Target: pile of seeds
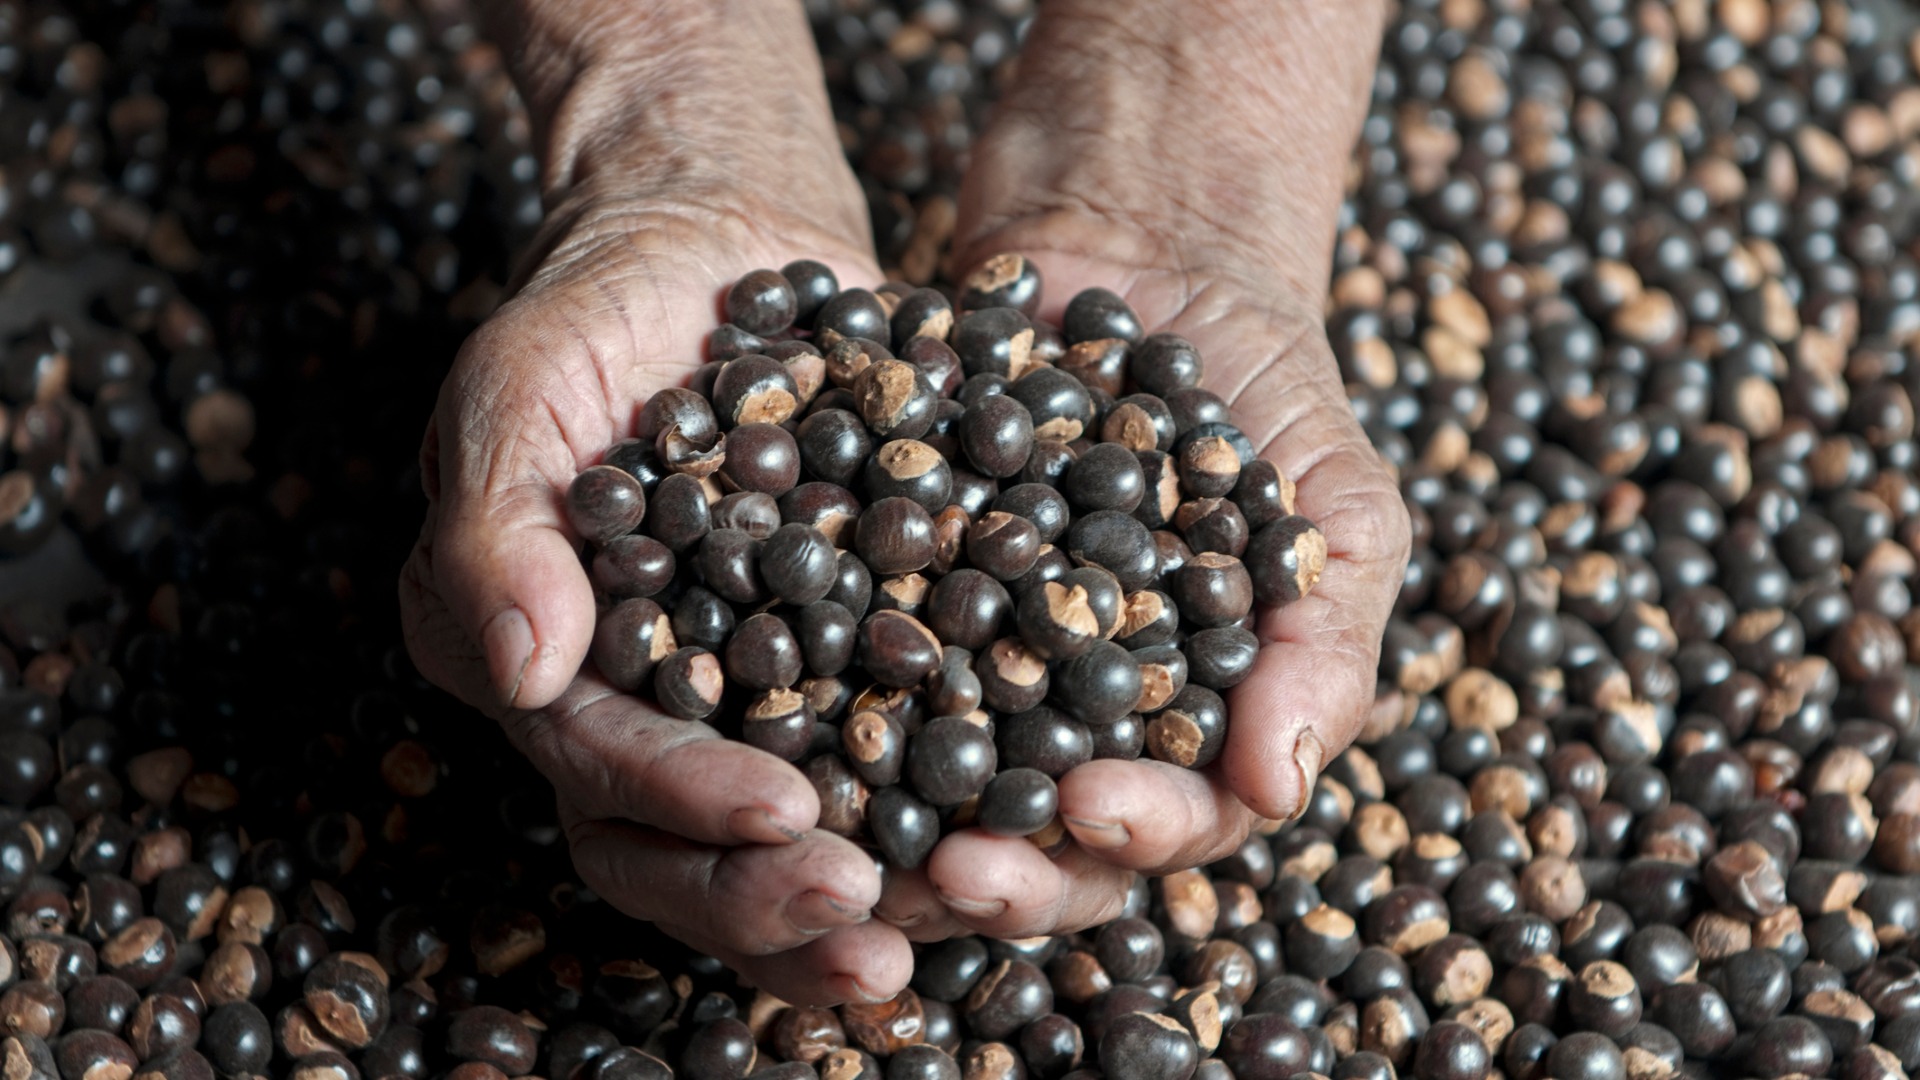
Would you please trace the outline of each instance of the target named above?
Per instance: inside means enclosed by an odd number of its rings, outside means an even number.
[[[1032,319],[1042,297],[1038,271],[1018,255],[1004,255],[964,283],[959,310],[936,289],[841,289],[826,266],[808,260],[745,275],[727,294],[728,319],[689,390],[663,390],[641,408],[638,433],[572,481],[566,504],[574,529],[595,546],[591,575],[604,604],[590,656],[602,675],[623,691],[647,691],[669,714],[715,727],[802,767],[820,793],[822,828],[873,843],[896,867],[918,867],[949,825],[1063,844],[1054,778],[1092,759],[1141,757],[1202,769],[1219,757],[1227,729],[1222,692],[1248,677],[1256,654],[1255,608],[1290,604],[1312,589],[1326,563],[1326,539],[1293,509],[1293,483],[1262,459],[1201,381],[1202,363],[1192,343],[1172,334],[1147,335],[1123,299],[1097,287],[1074,297],[1058,330]]]
[[[190,5],[44,4],[0,10],[0,1065],[9,1077],[1896,1079],[1920,1068],[1920,554],[1912,396],[1920,384],[1919,128],[1912,31],[1896,5],[1832,0],[1408,0],[1395,15],[1355,170],[1331,281],[1330,332],[1357,414],[1399,474],[1416,525],[1413,555],[1362,744],[1328,765],[1302,820],[1248,841],[1232,859],[1141,884],[1120,920],[1080,935],[928,946],[911,991],[877,1007],[790,1008],[637,926],[572,881],[548,792],[501,741],[413,674],[398,646],[391,580],[420,514],[410,468],[441,367],[506,281],[510,245],[533,221],[524,121],[490,50],[438,9],[248,0],[211,19]],[[809,7],[891,276],[932,275],[981,96],[1004,71],[1029,5],[823,0]],[[748,288],[714,361],[769,356],[793,386],[763,368],[731,404],[844,413],[821,460],[881,435]],[[756,422],[723,401],[711,366],[630,453],[649,496]],[[942,388],[913,321],[989,305],[885,286],[874,293],[892,356],[842,349],[841,363],[899,360]],[[1079,383],[1090,411],[1048,481],[1159,427]],[[917,439],[962,475],[978,469],[957,421],[1010,394],[937,395]],[[609,544],[595,574],[609,593],[663,573],[639,535]],[[931,596],[977,559],[874,574],[866,618],[917,601],[881,585],[918,574]],[[845,502],[806,520],[865,565]],[[906,726],[890,686],[838,710]],[[740,523],[786,520],[727,490]],[[1070,335],[1025,346],[1060,370]]]

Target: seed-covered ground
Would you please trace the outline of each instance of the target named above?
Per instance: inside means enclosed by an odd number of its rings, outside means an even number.
[[[1356,412],[1401,481],[1416,540],[1363,744],[1330,763],[1305,815],[1215,866],[1142,884],[1128,918],[1070,938],[928,947],[911,991],[884,1006],[792,1010],[616,913],[573,882],[546,788],[487,725],[418,678],[400,646],[393,583],[423,509],[415,457],[436,386],[460,341],[495,306],[539,213],[526,127],[498,56],[450,6],[376,1],[122,4],[0,6],[0,931],[0,1062],[9,1078],[292,1076],[796,1077],[1330,1077],[1334,1080],[1667,1080],[1670,1076],[1899,1078],[1920,1065],[1920,617],[1911,612],[1920,527],[1912,394],[1920,385],[1920,253],[1913,224],[1920,167],[1920,50],[1898,5],[1808,0],[1405,0],[1387,36],[1331,275],[1328,331]],[[1034,6],[1021,0],[810,1],[846,151],[868,190],[883,267],[904,285],[946,284],[957,177]]]

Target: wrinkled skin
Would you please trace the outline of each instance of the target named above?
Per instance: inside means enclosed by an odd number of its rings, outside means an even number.
[[[1262,651],[1253,677],[1230,695],[1234,721],[1221,762],[1201,773],[1148,762],[1092,762],[1061,779],[1061,811],[1077,842],[1050,859],[1031,843],[965,830],[945,838],[920,872],[881,875],[856,845],[816,828],[818,798],[794,766],[615,691],[582,665],[594,630],[594,599],[561,503],[571,477],[631,431],[641,403],[697,368],[724,289],[744,271],[806,257],[828,262],[845,286],[878,283],[858,189],[835,153],[785,158],[777,186],[722,169],[622,190],[619,175],[602,170],[555,208],[520,290],[463,348],[443,389],[421,451],[428,516],[400,583],[408,645],[423,674],[500,721],[509,738],[555,785],[577,868],[591,888],[791,1002],[884,1000],[911,976],[909,943],[975,930],[1006,938],[1069,931],[1100,923],[1120,911],[1135,875],[1205,863],[1233,851],[1257,820],[1291,814],[1318,765],[1351,741],[1372,698],[1379,637],[1407,558],[1407,520],[1395,487],[1351,416],[1319,322],[1318,275],[1330,231],[1276,206],[1274,232],[1218,228],[1165,173],[1096,160],[1112,150],[1097,121],[1066,110],[1022,109],[1022,89],[979,145],[964,197],[957,255],[962,268],[1003,249],[1028,253],[1044,272],[1050,319],[1080,287],[1102,284],[1125,295],[1148,327],[1187,335],[1208,359],[1207,385],[1226,398],[1255,446],[1297,483],[1301,511],[1319,522],[1330,543],[1328,567],[1312,596],[1261,619]],[[1037,96],[1063,74],[1024,65],[1022,85]],[[1314,272],[1290,277],[1273,267],[1304,262]],[[1303,733],[1318,750],[1295,757]]]

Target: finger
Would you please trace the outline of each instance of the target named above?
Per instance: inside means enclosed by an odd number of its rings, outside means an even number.
[[[755,845],[720,848],[692,843],[674,835],[621,822],[603,820],[578,822],[568,829],[574,863],[584,882],[626,914],[650,921],[667,921],[694,929],[716,944],[744,955],[763,955],[794,948],[831,931],[865,922],[880,896],[880,882],[871,860],[846,839],[818,830],[799,842],[779,846]]]
[[[625,819],[707,844],[782,844],[794,842],[814,828],[819,814],[818,794],[805,777],[789,763],[744,743],[724,738],[705,724],[671,718],[640,699],[619,693],[593,676],[581,676],[561,699],[546,709],[514,714],[502,722],[509,739],[570,800],[584,819]]]
[[[477,644],[448,607],[439,589],[435,567],[435,544],[441,505],[430,497],[420,533],[400,576],[398,589],[403,635],[409,655],[421,675],[469,704],[496,700]]]
[[[714,943],[701,932],[669,922],[660,925],[670,935],[719,960],[739,973],[743,981],[794,1005],[829,1006],[858,1001],[872,1005],[892,999],[906,988],[913,971],[913,952],[907,940],[896,928],[871,920],[863,924],[840,928],[788,951],[767,955],[744,954]]]
[[[520,312],[504,312],[472,336],[443,389],[436,415],[439,438],[437,473],[442,496],[432,554],[438,592],[484,662],[491,699],[473,703],[494,710],[544,707],[566,688],[588,652],[595,621],[593,594],[564,511],[564,495],[576,472],[616,438],[607,389],[597,376],[597,359],[579,356],[585,345]]]
[[[973,933],[971,929],[957,919],[940,897],[929,879],[925,866],[908,870],[890,869],[886,876],[881,900],[874,908],[875,917],[900,930],[910,942],[932,942]]]
[[[1155,761],[1098,760],[1078,767],[1059,778],[1060,814],[1078,843],[1096,859],[1143,873],[1160,874],[1211,863],[1235,851],[1254,824],[1254,815],[1217,776]]]
[[[1250,676],[1229,694],[1233,718],[1220,768],[1230,787],[1256,812],[1270,818],[1290,818],[1304,801],[1320,768],[1354,738],[1373,702],[1380,637],[1402,578],[1411,538],[1404,504],[1375,451],[1366,443],[1343,402],[1333,402],[1317,368],[1304,364],[1278,364],[1248,383],[1238,397],[1243,401],[1297,401],[1305,404],[1260,409],[1245,426],[1256,447],[1296,483],[1300,512],[1315,520],[1329,547],[1325,568],[1313,591],[1298,601],[1263,613],[1255,627],[1263,646]]]
[[[996,836],[970,828],[945,837],[937,846],[928,861],[928,879],[958,920],[979,933],[1001,938],[1018,938],[1077,931],[1115,918],[1125,906],[1135,873],[1097,859],[1073,845],[1052,859],[1027,839]]]

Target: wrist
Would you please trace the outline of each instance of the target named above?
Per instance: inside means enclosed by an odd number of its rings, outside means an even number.
[[[1104,0],[1056,0],[1041,11],[1022,56],[1019,76],[981,148],[963,200],[963,218],[973,226],[960,239],[962,259],[1035,244],[1138,269],[1173,268],[1207,277],[1231,277],[1286,291],[1318,306],[1354,138],[1365,113],[1386,5],[1380,0],[1143,0],[1117,12]]]
[[[724,204],[760,198],[777,207],[785,190],[796,200],[821,200],[829,220],[844,206],[854,208],[848,223],[865,232],[858,189],[842,158],[808,24],[798,0],[497,0],[490,12],[489,26],[508,54],[516,82],[528,106],[542,169],[542,192],[549,206],[609,201],[633,203],[661,197]]]

